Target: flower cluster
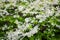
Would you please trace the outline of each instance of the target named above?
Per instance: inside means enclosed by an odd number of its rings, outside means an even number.
[[[40,26],[44,24],[45,25],[44,22],[46,21],[52,23],[50,24],[54,26],[55,25],[59,28],[60,28],[60,26],[60,25],[56,24],[56,22],[53,22],[57,19],[57,21],[59,21],[60,22],[59,20],[60,20],[59,18],[58,20],[57,17],[60,16],[60,9],[58,5],[59,4],[59,0],[0,0],[0,7],[1,5],[0,10],[0,19],[1,25],[0,23],[1,29],[0,30],[4,31],[5,35],[3,36],[9,38],[6,40],[19,40],[17,39],[23,40],[23,39],[25,36],[30,37],[37,33],[38,33],[39,30],[42,30],[42,28],[40,28]],[[48,31],[50,30],[49,28]],[[49,20],[49,18],[50,18],[50,19]],[[54,21],[54,19],[55,19],[55,20]],[[2,23],[3,23],[3,24],[2,25]],[[42,26],[42,27],[43,27],[44,26]],[[45,31],[44,32],[45,34]],[[3,35],[3,34],[2,33],[2,35]],[[42,23],[43,23],[43,24],[42,24]],[[58,26],[59,26],[59,27],[58,27]]]

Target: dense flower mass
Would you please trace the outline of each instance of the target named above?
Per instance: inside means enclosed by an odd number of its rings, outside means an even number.
[[[45,40],[42,38],[46,36],[44,35],[46,35],[47,40],[54,40],[51,38],[54,38],[57,28],[56,30],[57,27],[60,31],[60,17],[59,19],[60,15],[60,1],[58,0],[0,0],[0,39],[3,40]],[[37,35],[38,38],[33,38]]]

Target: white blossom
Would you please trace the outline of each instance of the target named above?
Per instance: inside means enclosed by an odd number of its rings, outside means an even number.
[[[14,18],[19,18],[19,15],[13,15]]]
[[[60,30],[60,25],[56,25],[56,28],[57,26]]]
[[[27,22],[31,21],[31,18],[25,18],[25,22],[29,23]]]
[[[22,6],[20,6],[18,7],[19,11],[23,11],[24,7]]]
[[[23,35],[25,35],[29,37],[34,36],[32,35],[38,32],[38,25],[37,25],[32,29],[31,30],[31,31]]]
[[[21,17],[24,17],[28,15],[26,14],[28,14],[32,15],[33,17],[28,17],[24,18],[24,22],[17,21],[19,20],[17,19],[13,22],[18,25],[17,26],[17,27],[15,31],[10,31],[5,33],[9,35],[7,36],[9,40],[18,40],[20,37],[21,39],[20,40],[22,40],[25,36],[30,37],[37,33],[40,29],[38,27],[40,26],[38,24],[32,28],[30,30],[29,28],[31,24],[32,26],[33,24],[31,23],[35,22],[35,20],[39,19],[40,20],[36,22],[42,22],[44,21],[49,17],[53,15],[55,11],[54,10],[53,4],[54,6],[54,4],[58,4],[58,0],[51,0],[53,1],[49,0],[45,0],[41,1],[42,0],[36,0],[32,2],[32,0],[29,0],[31,2],[28,2],[28,0],[6,0],[1,0],[2,2],[2,4],[0,4],[1,6],[3,3],[4,2],[9,1],[10,3],[4,5],[5,7],[5,9],[0,9],[0,16],[4,17],[10,14],[11,15],[13,15],[13,19],[14,18],[18,18],[22,16],[17,15],[19,14],[17,13],[20,12],[24,15]],[[16,14],[14,15],[12,14],[14,13],[9,13],[7,10],[11,5],[16,6],[17,6],[17,8],[15,11]],[[56,16],[60,15],[60,8],[58,6],[57,9],[55,16]],[[21,3],[18,4],[17,2],[20,1],[23,3],[23,2],[28,4],[26,5],[28,6],[24,5],[21,5]],[[7,25],[4,25],[4,27],[2,27],[2,30],[6,30],[4,29],[7,28]],[[53,23],[50,24],[55,25],[59,28],[60,28],[60,25],[57,25]],[[26,31],[28,28],[29,30],[29,32],[24,33],[25,29]],[[43,14],[40,14],[41,11]],[[47,30],[50,31],[50,29]],[[51,35],[54,36],[54,35],[55,34]],[[11,8],[13,9],[13,7]],[[16,11],[17,9],[18,11]],[[51,6],[50,7],[50,5],[51,5]],[[13,11],[14,11],[15,10],[13,10]],[[4,15],[5,14],[7,15]],[[35,15],[35,14],[36,14],[37,15]],[[58,21],[59,21],[59,20],[58,19]],[[9,28],[9,27],[8,26],[8,28]],[[20,34],[20,35],[19,36],[19,34]],[[21,37],[22,37],[23,38],[21,38]],[[34,16],[33,16],[33,15],[34,15]]]

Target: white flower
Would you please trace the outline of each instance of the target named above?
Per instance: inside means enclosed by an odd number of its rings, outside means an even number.
[[[57,0],[53,0],[52,4],[58,4],[59,1]]]
[[[9,0],[2,0],[2,2],[9,2]]]
[[[57,26],[60,30],[60,25],[56,25],[56,28]]]
[[[14,31],[7,32],[8,36],[7,36],[9,40],[17,40],[24,35],[21,34],[23,34],[20,30],[16,29],[16,31],[12,32]],[[22,35],[19,35],[20,34]]]
[[[27,22],[27,23],[31,21],[31,18],[25,18],[25,22]]]
[[[20,0],[23,2],[27,2],[27,0]]]
[[[2,30],[3,30],[7,29],[7,25],[5,24],[3,28],[2,26]]]
[[[41,15],[36,15],[36,18],[40,19]]]
[[[32,29],[30,30],[32,31],[25,33],[25,36],[32,37],[30,36],[34,36],[32,35],[38,32],[38,25],[37,25]]]
[[[9,13],[5,10],[0,10],[0,15],[7,14],[5,15],[9,15]]]
[[[23,6],[19,6],[18,9],[20,11],[21,11],[25,8]]]
[[[24,13],[29,13],[31,9],[27,9],[22,12]]]
[[[13,15],[14,18],[19,18],[19,15]]]
[[[31,2],[30,4],[28,1],[28,0],[21,0],[19,1],[27,3],[27,6],[24,6],[16,4],[17,2],[18,1],[20,0],[2,0],[2,2],[3,2],[7,1],[12,2],[4,5],[5,7],[5,9],[3,10],[0,9],[0,11],[3,11],[3,13],[0,12],[0,16],[3,16],[4,18],[4,14],[9,15],[10,13],[8,13],[6,9],[8,9],[11,5],[19,7],[15,10],[16,13],[21,12],[23,13],[23,16],[27,16],[27,14],[32,14],[30,15],[39,14],[34,17],[32,17],[36,19],[29,18],[31,17],[25,18],[25,22],[23,23],[19,21],[16,19],[14,23],[17,24],[17,27],[15,31],[11,31],[7,33],[8,35],[8,39],[10,40],[16,40],[22,36],[25,37],[26,36],[31,37],[32,36],[40,30],[38,27],[39,25],[34,26],[34,28],[28,29],[31,31],[24,33],[25,29],[26,30],[31,26],[29,25],[33,25],[35,24],[31,24],[37,19],[39,19],[38,23],[39,22],[41,22],[45,21],[46,18],[53,15],[55,10],[54,9],[52,5],[50,4],[58,4],[58,0],[53,0],[51,3],[50,0],[46,0],[40,1],[42,0],[36,0],[32,2],[33,1],[31,0],[30,0]],[[60,8],[58,6],[57,8],[56,15],[59,15],[60,13]],[[14,18],[19,18],[19,15],[14,15],[11,13],[11,16],[12,14]],[[60,28],[60,25],[57,25],[52,23],[50,24],[55,25],[59,28]],[[6,27],[7,29],[6,25],[1,29],[4,30],[5,30]],[[45,14],[40,14],[41,11],[45,12],[43,13]],[[50,31],[50,29],[47,30]],[[39,9],[39,13],[38,11]],[[2,4],[3,4],[4,3],[2,3]],[[50,5],[51,5],[51,6],[50,7]],[[19,11],[16,11],[17,10]],[[11,27],[11,26],[10,25],[10,27]],[[50,26],[49,25],[49,27],[50,27]],[[39,29],[39,30],[38,31],[38,29]],[[19,35],[20,34],[22,35]],[[12,38],[13,39],[11,39],[11,38]]]

